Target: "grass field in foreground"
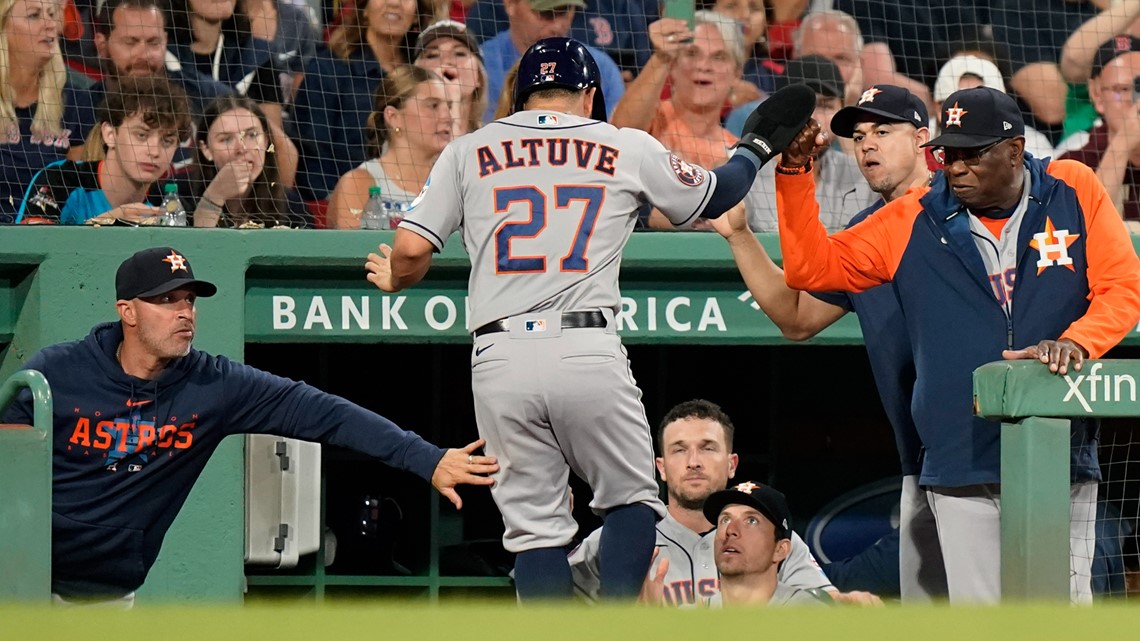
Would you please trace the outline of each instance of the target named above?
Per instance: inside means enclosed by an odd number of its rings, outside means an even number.
[[[986,608],[913,607],[744,610],[686,610],[606,607],[524,608],[502,603],[435,606],[378,601],[348,605],[255,607],[141,606],[127,613],[88,608],[70,609],[0,606],[0,639],[76,641],[90,639],[146,639],[150,641],[249,639],[354,641],[364,639],[464,641],[470,639],[505,641],[589,640],[658,641],[738,638],[743,641],[840,639],[844,641],[883,641],[895,639],[913,641],[1061,640],[1065,641],[1131,639],[1140,637],[1140,606],[1110,605],[1087,608],[1035,605]]]

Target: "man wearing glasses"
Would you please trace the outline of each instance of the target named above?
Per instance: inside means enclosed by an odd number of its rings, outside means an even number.
[[[796,289],[860,291],[892,282],[913,350],[916,375],[911,412],[924,448],[919,482],[932,506],[952,603],[996,603],[1000,598],[1000,430],[997,423],[972,416],[972,371],[982,364],[1001,359],[1037,358],[1059,376],[1082,367],[1085,358],[1100,358],[1140,321],[1140,261],[1109,197],[1092,171],[1078,162],[1040,160],[1024,155],[1024,122],[1014,99],[994,89],[983,87],[958,91],[947,97],[940,115],[942,135],[928,142],[944,169],[928,187],[911,190],[859,224],[828,237],[811,205],[814,186],[812,155],[826,140],[817,123],[810,123],[783,156],[776,170],[781,242],[787,284]],[[1096,484],[1100,477],[1096,453],[1097,427],[1091,420],[1072,421],[1071,590],[1075,602],[1091,602],[1090,569],[1094,539]]]
[[[1119,211],[1133,232],[1140,231],[1140,106],[1136,98],[1137,76],[1140,76],[1140,39],[1124,34],[1115,36],[1100,46],[1092,62],[1092,76],[1089,83],[1090,98],[1101,120],[1091,131],[1073,135],[1062,144],[1068,149],[1075,150],[1064,154],[1060,158],[1077,160],[1093,168]]]

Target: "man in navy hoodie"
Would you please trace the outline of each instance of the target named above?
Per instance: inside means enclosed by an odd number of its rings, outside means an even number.
[[[487,475],[499,470],[494,457],[473,455],[483,442],[478,440],[461,449],[443,450],[384,418],[336,396],[191,347],[196,328],[196,298],[215,295],[216,285],[196,279],[186,256],[168,246],[139,251],[121,264],[116,275],[116,307],[120,321],[96,325],[84,340],[46,347],[24,366],[44,373],[54,396],[52,590],[59,600],[71,601],[124,599],[129,604],[157,557],[165,535],[215,448],[227,435],[243,433],[269,433],[353,449],[424,478],[459,508],[462,503],[454,487],[459,484],[492,485]],[[25,389],[1,422],[31,423],[32,399]]]

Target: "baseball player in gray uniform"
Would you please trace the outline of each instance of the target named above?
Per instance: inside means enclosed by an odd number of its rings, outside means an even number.
[[[678,404],[667,412],[659,427],[657,469],[668,490],[667,514],[656,526],[657,568],[666,568],[660,583],[665,603],[682,607],[702,604],[719,592],[720,576],[715,565],[713,548],[716,531],[712,522],[703,516],[704,503],[712,493],[724,490],[736,471],[738,456],[731,451],[735,427],[729,416],[717,405],[706,400],[696,399]],[[789,530],[790,548],[788,556],[779,566],[778,577],[780,584],[793,588],[835,590],[795,530]],[[600,576],[599,559],[600,530],[595,530],[569,555],[576,589],[589,600],[597,597]]]
[[[709,598],[708,606],[762,605],[767,606],[804,605],[822,605],[833,601],[825,591],[791,586],[778,580],[777,569],[790,553],[791,515],[784,495],[771,487],[749,481],[712,494],[703,505],[704,517],[715,524],[714,555],[722,580],[720,593]]]
[[[491,492],[505,522],[504,547],[516,555],[514,580],[520,600],[573,597],[573,582],[566,553],[577,528],[570,509],[568,479],[572,470],[593,489],[592,509],[603,517],[600,551],[602,597],[632,599],[638,594],[651,560],[655,522],[665,514],[653,475],[653,452],[649,426],[613,318],[620,305],[618,278],[622,252],[643,203],[652,203],[676,225],[688,225],[699,216],[716,217],[742,200],[759,167],[793,140],[795,126],[809,120],[815,97],[805,86],[791,87],[757,108],[732,159],[714,172],[683,162],[645,132],[607,125],[597,66],[583,44],[563,37],[536,42],[520,59],[513,114],[452,142],[440,155],[423,190],[396,233],[392,249],[385,245],[367,259],[368,279],[383,291],[396,292],[421,280],[450,235],[458,230],[471,261],[467,326],[473,333],[472,382],[476,419],[488,453],[499,458],[501,468]]]

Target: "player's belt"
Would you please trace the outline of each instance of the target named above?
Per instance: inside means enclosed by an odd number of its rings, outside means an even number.
[[[590,311],[562,312],[561,328],[565,329],[588,328],[603,328],[607,326],[605,315],[600,311]],[[486,334],[510,331],[510,319],[501,319],[486,324],[474,330],[473,336],[478,337]]]

